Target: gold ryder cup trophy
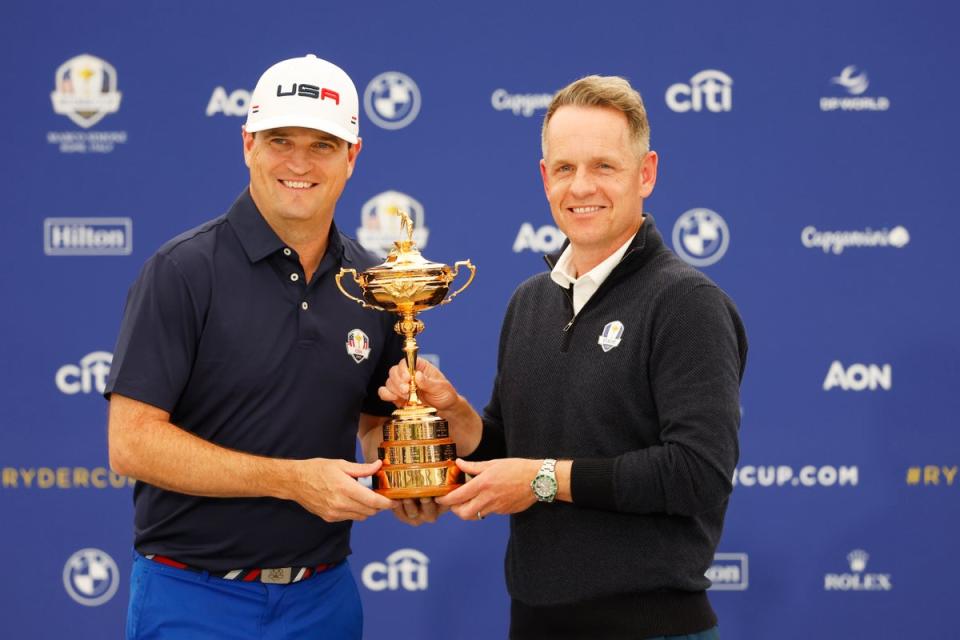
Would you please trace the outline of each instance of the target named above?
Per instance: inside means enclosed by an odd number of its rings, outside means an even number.
[[[448,265],[428,261],[420,253],[413,241],[413,222],[405,212],[394,209],[393,214],[400,216],[406,239],[395,242],[384,263],[359,273],[353,268],[342,268],[335,278],[337,286],[343,294],[365,308],[396,313],[401,317],[394,326],[395,331],[405,338],[404,347],[407,368],[411,373],[416,371],[418,348],[415,338],[425,327],[415,314],[448,303],[471,284],[476,268],[467,260],[456,262],[452,270]],[[462,473],[456,465],[456,445],[450,437],[447,421],[439,417],[436,409],[421,402],[418,396],[415,378],[411,375],[408,398],[403,407],[396,409],[383,427],[383,441],[377,450],[383,465],[373,478],[373,490],[391,499],[415,498],[445,495],[462,484]],[[450,286],[457,276],[461,265],[470,270],[469,278],[464,285],[447,297]],[[348,272],[362,291],[362,300],[344,290],[341,280]]]

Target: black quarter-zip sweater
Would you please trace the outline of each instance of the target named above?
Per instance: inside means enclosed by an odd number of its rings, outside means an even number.
[[[572,459],[572,502],[537,503],[512,517],[506,560],[506,584],[514,602],[513,619],[544,606],[560,612],[599,601],[615,626],[610,629],[628,629],[630,637],[692,633],[712,627],[717,621],[704,591],[710,584],[705,575],[719,541],[738,454],[739,392],[747,351],[746,333],[733,302],[708,278],[682,261],[665,245],[649,214],[624,257],[574,319],[570,291],[555,284],[546,272],[521,283],[508,306],[500,338],[497,375],[491,401],[484,411],[482,441],[470,459],[508,457]],[[624,326],[619,343],[605,352],[599,340],[607,325],[617,320]],[[554,633],[544,628],[544,637],[577,637],[568,625]]]

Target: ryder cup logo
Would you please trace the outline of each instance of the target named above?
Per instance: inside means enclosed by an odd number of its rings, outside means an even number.
[[[354,360],[358,364],[369,357],[371,350],[369,338],[362,330],[354,328],[348,334],[346,344],[346,348],[347,352]]]
[[[409,195],[396,191],[386,191],[375,196],[364,204],[361,213],[361,227],[357,229],[357,239],[364,248],[384,258],[397,240],[406,239],[401,224],[401,218],[395,213],[400,210],[405,211],[414,223],[413,240],[420,250],[426,247],[429,231],[424,225],[424,209],[421,203]]]
[[[118,111],[121,99],[121,93],[117,91],[117,75],[114,67],[104,60],[88,54],[83,54],[70,59],[58,68],[55,75],[55,89],[51,94],[54,111],[58,114],[67,116],[80,127],[89,128],[101,120],[104,116]]]
[[[604,352],[608,352],[619,345],[621,341],[621,337],[624,332],[624,325],[619,321],[613,321],[606,324],[603,329],[601,334],[598,339],[598,343]]]
[[[374,124],[382,128],[391,130],[400,129],[410,124],[417,116],[420,110],[421,100],[419,89],[413,80],[403,73],[390,71],[382,73],[369,82],[364,93],[364,105],[366,114]]]
[[[379,591],[388,590],[395,591],[402,588],[407,591],[423,591],[428,589],[428,568],[429,560],[426,555],[416,549],[404,548],[394,552],[386,559],[386,563],[374,562],[365,566],[361,575],[364,586],[372,591]]]
[[[74,553],[67,561],[63,570],[63,582],[68,595],[79,604],[86,606],[99,606],[110,600],[118,590],[119,582],[119,570],[114,560],[104,551],[93,548],[85,548]]]
[[[733,82],[730,76],[719,70],[707,69],[696,74],[691,78],[689,84],[678,83],[669,87],[665,97],[668,107],[675,112],[683,113],[692,111],[699,112],[705,109],[715,113],[732,111],[732,86]]]
[[[726,223],[720,215],[708,209],[698,208],[687,211],[679,217],[674,226],[672,237],[674,250],[686,262],[695,266],[709,266],[719,261],[724,255],[729,245],[730,233]]]

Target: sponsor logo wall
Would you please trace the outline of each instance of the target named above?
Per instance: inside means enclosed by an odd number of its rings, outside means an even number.
[[[362,153],[335,212],[338,228],[381,257],[404,235],[397,210],[415,221],[414,239],[429,260],[471,259],[477,278],[460,303],[426,314],[420,356],[439,365],[478,409],[490,398],[500,325],[510,294],[522,280],[547,269],[540,255],[559,251],[566,239],[551,217],[537,168],[542,120],[555,89],[591,73],[624,75],[642,92],[651,122],[651,148],[661,154],[657,189],[646,203],[668,248],[731,295],[744,319],[751,345],[742,397],[741,443],[723,537],[705,574],[725,638],[952,637],[953,568],[957,563],[960,386],[957,278],[960,216],[954,215],[958,88],[952,81],[958,46],[946,27],[960,20],[960,6],[922,1],[905,11],[831,6],[828,14],[771,5],[745,19],[726,6],[637,5],[621,0],[573,15],[518,3],[377,7],[299,5],[282,30],[248,18],[261,8],[242,0],[230,11],[212,4],[114,7],[63,5],[52,20],[49,8],[25,3],[14,17],[8,38],[7,154],[3,157],[4,262],[0,450],[0,535],[8,581],[0,589],[10,638],[120,638],[127,602],[134,481],[109,469],[104,391],[128,289],[150,255],[172,237],[224,212],[246,180],[236,133],[251,107],[251,91],[260,72],[282,57],[313,52],[342,66],[357,83]],[[484,640],[508,635],[509,600],[502,583],[507,518],[466,523],[446,514],[439,524],[411,528],[383,513],[355,526],[351,567],[366,607],[367,636],[405,636]],[[589,336],[596,361],[624,356],[622,347],[648,318],[608,317],[597,323]],[[377,358],[377,345],[353,322],[332,332],[342,366],[353,372]],[[293,91],[329,100],[320,81],[304,78]],[[560,35],[594,34],[598,47],[565,47]],[[320,25],[359,25],[363,37],[335,35]]]

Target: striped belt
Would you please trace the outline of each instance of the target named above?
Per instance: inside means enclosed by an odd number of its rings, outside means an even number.
[[[222,579],[249,582],[259,582],[269,584],[289,584],[298,582],[325,571],[335,566],[334,564],[322,564],[312,567],[295,567],[238,569],[222,572],[213,572],[200,568],[191,566],[162,555],[154,554],[150,554],[143,556],[148,559],[161,564],[179,569],[203,573]]]

